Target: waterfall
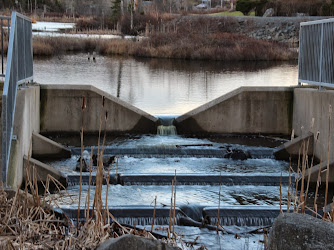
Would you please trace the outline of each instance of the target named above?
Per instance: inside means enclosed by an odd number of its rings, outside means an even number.
[[[174,125],[175,116],[171,115],[157,115],[158,120],[157,133],[159,135],[166,136],[173,135],[177,135],[177,131],[175,126]]]

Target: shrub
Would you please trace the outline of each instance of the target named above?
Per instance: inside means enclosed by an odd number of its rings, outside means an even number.
[[[248,14],[252,11],[251,10],[255,8],[255,2],[251,0],[237,0],[236,7],[236,11],[240,11],[245,15],[250,15]]]

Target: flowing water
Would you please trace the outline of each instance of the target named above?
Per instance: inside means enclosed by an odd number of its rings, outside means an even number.
[[[43,59],[35,59],[34,64],[35,81],[44,84],[90,84],[158,117],[160,122],[156,135],[143,135],[114,138],[106,142],[104,158],[118,156],[117,164],[113,165],[110,172],[111,184],[107,193],[107,185],[103,185],[102,198],[119,222],[145,227],[151,225],[155,198],[157,196],[156,231],[163,231],[164,225],[168,224],[171,193],[171,182],[176,171],[177,186],[176,191],[176,206],[177,232],[184,235],[184,241],[192,241],[199,235],[197,247],[204,243],[209,249],[263,249],[263,244],[258,241],[263,240],[263,236],[246,232],[250,226],[266,226],[271,224],[280,211],[280,203],[285,207],[287,200],[289,163],[274,160],[272,147],[283,142],[262,143],[267,140],[259,137],[242,139],[220,137],[196,138],[188,138],[178,135],[173,123],[173,118],[235,89],[242,86],[289,86],[297,84],[297,63],[269,63],[265,62],[227,63],[217,62],[123,58],[99,56],[95,63],[87,60],[87,54],[72,54]],[[78,143],[71,143],[68,138],[51,138],[70,145],[73,156],[66,160],[45,162],[61,171],[68,178],[69,186],[66,192],[62,192],[49,196],[57,199],[57,203],[71,218],[77,215],[79,185],[79,174],[75,170],[81,150]],[[206,229],[184,226],[179,220],[186,215],[197,221],[205,219],[211,226],[216,224],[218,216],[218,206],[220,206],[220,223],[234,230],[240,236],[240,240],[231,235],[222,236]],[[89,187],[89,173],[83,173],[81,207],[83,211]],[[247,160],[234,160],[227,157],[225,153],[236,149],[248,154]],[[88,153],[92,145],[97,152],[97,137],[85,142]],[[95,168],[93,168],[90,197],[93,197],[95,189]],[[280,193],[280,181],[282,185],[282,197]],[[92,205],[92,198],[88,204]]]
[[[155,222],[156,232],[166,234],[163,230],[169,222],[169,213],[171,197],[171,183],[176,170],[176,216],[177,232],[183,235],[183,240],[187,242],[199,236],[197,246],[204,244],[210,249],[232,249],[236,245],[248,249],[263,249],[263,244],[258,242],[263,239],[263,235],[247,233],[247,229],[271,225],[280,211],[280,204],[285,208],[287,203],[289,164],[285,162],[275,160],[272,155],[273,149],[265,146],[251,146],[231,143],[222,139],[218,142],[207,138],[189,138],[178,135],[169,136],[153,135],[139,135],[135,137],[125,137],[115,140],[107,141],[104,158],[115,156],[114,151],[122,152],[118,159],[118,163],[113,165],[110,172],[112,178],[119,177],[109,186],[107,194],[107,185],[103,185],[102,191],[103,203],[107,202],[110,211],[120,223],[135,225],[142,227],[150,226],[153,221],[154,200],[157,199]],[[75,218],[77,213],[79,194],[79,175],[75,168],[78,163],[81,148],[72,146],[72,158],[60,161],[51,161],[47,163],[63,172],[67,176],[70,185],[67,190],[50,196],[69,216]],[[249,153],[249,158],[245,160],[236,160],[220,157],[200,157],[188,154],[180,156],[150,155],[154,150],[160,153],[167,149],[182,150],[218,150],[225,152],[225,148],[232,149],[238,149]],[[218,222],[218,203],[220,203],[219,218],[220,224],[233,230],[240,235],[240,240],[233,240],[232,235],[217,236],[215,232],[204,229],[188,227],[182,224],[181,220],[185,215],[197,221],[204,219],[213,226]],[[92,179],[92,186],[88,187],[90,173],[84,173],[82,179],[82,201],[87,201],[89,191],[90,197],[89,204],[92,208],[95,189],[95,168],[93,168]],[[280,181],[282,185],[282,197],[279,190]],[[84,202],[80,204],[82,212],[85,207]],[[136,154],[136,150],[140,150],[140,154]],[[84,149],[90,151],[90,146]]]

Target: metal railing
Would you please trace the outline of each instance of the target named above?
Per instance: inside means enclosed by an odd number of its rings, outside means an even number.
[[[334,87],[334,55],[333,57],[334,49],[334,18],[321,20],[308,22],[304,22],[300,24],[299,58],[299,71],[298,82],[328,87]]]
[[[1,48],[1,68],[0,77],[5,77],[4,68],[4,56],[5,52],[4,47],[4,42],[6,38],[7,42],[9,38],[10,24],[10,17],[2,16],[0,16],[0,27],[1,39],[0,41],[1,45],[0,50]],[[7,30],[5,34],[5,25],[6,27],[6,31]],[[6,25],[5,24],[5,20],[7,23],[7,25]]]
[[[16,12],[13,12],[11,18],[10,34],[8,47],[5,79],[2,100],[2,181],[6,186],[11,145],[13,133],[13,125],[15,112],[16,98],[18,85],[24,83],[31,81],[33,78],[33,61],[32,38],[32,24],[30,19]]]

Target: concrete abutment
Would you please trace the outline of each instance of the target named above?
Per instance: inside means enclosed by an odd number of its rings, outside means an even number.
[[[92,133],[99,132],[100,125],[104,131],[104,125],[107,132],[122,133],[156,133],[156,126],[157,118],[123,101],[92,86],[84,85],[41,85],[41,125],[40,129],[43,134],[52,133],[69,133],[71,132],[76,133],[81,131],[81,126],[83,126],[85,132]],[[83,97],[85,97],[85,102],[86,108],[82,112]],[[107,113],[107,122],[104,121]]]
[[[327,157],[328,139],[330,143],[330,153],[334,145],[334,137],[329,136],[334,128],[333,119],[329,120],[329,105],[334,105],[334,90],[321,90],[306,88],[243,87],[229,93],[183,115],[179,116],[176,120],[176,124],[179,134],[223,134],[227,133],[246,134],[280,134],[289,135],[294,129],[296,137],[310,132],[314,134],[313,142],[315,158]],[[104,129],[105,114],[109,114],[106,124],[106,131],[113,133],[147,133],[156,134],[157,118],[91,86],[65,85],[33,85],[19,90],[16,108],[14,132],[17,137],[12,144],[10,167],[8,171],[8,185],[15,187],[19,186],[23,179],[23,155],[28,156],[32,141],[32,134],[35,133],[35,141],[40,137],[39,133],[79,133],[83,122],[84,132],[98,133],[102,118],[102,128]],[[83,95],[85,99],[86,109],[82,112],[82,103]],[[334,154],[330,154],[330,162],[334,161]],[[104,107],[102,105],[104,96]]]
[[[182,134],[203,133],[212,133],[221,134],[228,133],[251,134],[287,134],[291,133],[292,121],[293,88],[269,87],[241,87],[208,103],[201,106],[187,113],[176,118],[176,124],[178,132]]]

